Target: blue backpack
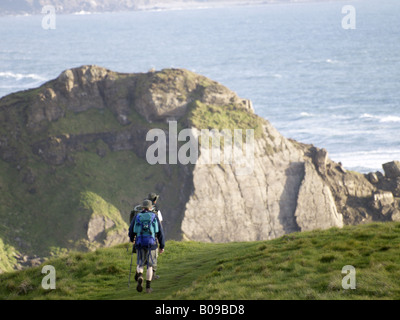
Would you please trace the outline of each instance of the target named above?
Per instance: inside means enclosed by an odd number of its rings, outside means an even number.
[[[136,239],[136,248],[140,249],[141,248],[149,248],[156,244],[156,240],[155,235],[159,231],[155,213],[149,211],[147,212],[143,212],[138,214],[136,218],[134,228],[134,232],[137,234]]]

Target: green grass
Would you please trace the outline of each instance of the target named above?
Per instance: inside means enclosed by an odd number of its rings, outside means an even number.
[[[13,253],[15,252],[15,248],[9,245],[5,244],[4,243],[2,239],[0,239],[0,270],[12,271],[13,267],[16,262],[16,260]]]
[[[49,124],[49,134],[53,136],[64,135],[66,134],[71,135],[86,134],[103,132],[108,131],[117,131],[121,129],[121,126],[118,122],[115,117],[109,109],[91,109],[79,113],[75,113],[68,110],[66,116],[59,119]]]
[[[136,300],[147,299],[201,300],[230,299],[234,300],[259,299],[336,299],[400,299],[400,223],[391,222],[353,226],[317,231],[289,234],[274,240],[266,241],[218,244],[168,241],[165,252],[159,256],[159,279],[152,282],[153,294],[138,293],[132,276],[131,288],[127,288],[131,254],[126,249],[128,244],[121,245],[88,253],[75,253],[44,262],[56,268],[56,290],[46,290],[41,287],[41,282],[44,276],[41,272],[42,266],[0,275],[0,299],[128,299]],[[342,289],[342,281],[345,276],[341,272],[344,265],[353,265],[356,271],[356,289]]]
[[[228,105],[223,107],[219,106],[208,105],[196,100],[191,104],[189,114],[188,112],[187,118],[190,125],[200,129],[214,129],[221,130],[225,129],[229,130],[240,129],[244,130],[249,129],[254,130],[254,138],[258,139],[263,135],[262,118],[261,118],[245,109],[232,105]],[[245,134],[243,134],[244,138]]]

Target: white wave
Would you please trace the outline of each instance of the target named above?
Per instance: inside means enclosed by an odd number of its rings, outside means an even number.
[[[388,115],[384,116],[374,115],[366,113],[365,113],[359,117],[362,119],[375,119],[379,121],[381,123],[396,122],[400,122],[400,116]]]
[[[398,116],[385,116],[387,117],[382,117],[380,120],[380,122],[400,122],[400,117]]]
[[[75,12],[72,14],[77,15],[89,15],[93,13],[91,12],[82,10],[78,12]]]
[[[380,149],[369,151],[344,152],[334,153],[330,155],[331,159],[336,162],[341,162],[346,169],[352,170],[356,168],[363,168],[363,173],[377,171],[382,171],[382,164],[395,160],[400,160],[400,148],[397,149]]]
[[[46,79],[36,74],[23,74],[10,72],[6,71],[8,72],[0,72],[0,77],[7,78],[15,79],[16,80],[29,79],[42,81],[46,80]]]
[[[366,113],[364,113],[364,114],[359,117],[361,118],[376,118],[376,116]]]
[[[313,117],[314,115],[314,114],[306,112],[302,112],[301,111],[300,116],[305,117]]]

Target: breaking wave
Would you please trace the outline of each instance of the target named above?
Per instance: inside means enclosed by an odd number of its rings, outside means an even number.
[[[0,72],[0,78],[13,79],[18,81],[21,80],[25,79],[29,79],[41,81],[47,80],[45,78],[36,74],[31,74],[33,73],[27,74],[15,73],[7,71],[8,72]]]
[[[400,122],[400,116],[390,115],[381,116],[368,114],[369,113],[365,113],[359,118],[366,119],[375,119],[382,123],[393,122]]]
[[[360,171],[358,172],[366,173],[376,171],[382,171],[382,164],[395,160],[400,160],[400,147],[397,149],[378,149],[370,151],[361,151],[336,153],[332,153],[330,156],[331,159],[337,162],[341,162],[346,169]],[[359,165],[362,164],[362,167]]]

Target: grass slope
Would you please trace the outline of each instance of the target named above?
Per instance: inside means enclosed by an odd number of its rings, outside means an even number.
[[[0,275],[0,299],[130,299],[134,300],[151,299],[172,299],[176,300],[193,299],[232,299],[236,300],[253,299],[400,299],[400,223],[389,222],[329,229],[322,231],[295,233],[270,241],[219,244],[167,241],[166,250],[159,258],[159,271],[160,279],[154,281],[152,286],[154,290],[152,294],[138,293],[132,276],[131,288],[127,288],[131,253],[127,249],[129,244],[119,245],[108,249],[103,248],[91,253],[75,253],[43,263],[54,266],[56,271],[56,290],[45,290],[40,285],[45,274],[41,274],[42,266]],[[353,265],[356,271],[356,289],[342,289],[342,281],[346,274],[341,274],[344,265]]]

